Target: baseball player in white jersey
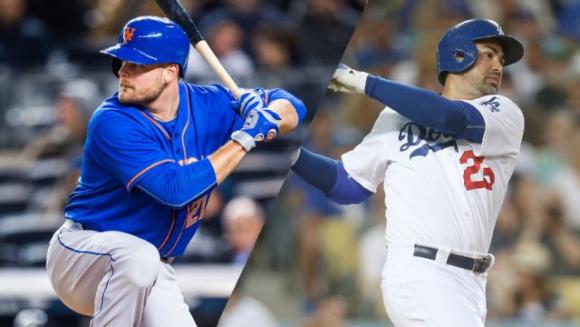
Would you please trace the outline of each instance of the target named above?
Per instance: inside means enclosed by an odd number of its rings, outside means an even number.
[[[292,170],[338,203],[359,203],[375,192],[382,182],[385,191],[387,258],[382,277],[383,300],[389,317],[396,326],[484,326],[486,313],[486,273],[495,260],[488,252],[494,227],[518,156],[524,128],[523,114],[517,105],[504,96],[497,94],[501,82],[503,67],[522,59],[524,49],[515,38],[504,34],[500,26],[491,20],[474,19],[463,22],[451,28],[440,41],[437,53],[439,80],[445,87],[441,95],[422,89],[403,85],[340,65],[333,77],[330,88],[341,92],[365,94],[387,105],[378,117],[372,130],[356,148],[344,154],[341,161],[336,161],[302,149]]]

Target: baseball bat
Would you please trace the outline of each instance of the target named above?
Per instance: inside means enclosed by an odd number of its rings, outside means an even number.
[[[179,0],[155,0],[157,4],[167,16],[169,18],[183,28],[192,44],[217,75],[220,80],[228,87],[236,98],[239,98],[241,93],[240,89],[232,78],[222,65],[203,37],[197,26],[190,16],[189,16]]]

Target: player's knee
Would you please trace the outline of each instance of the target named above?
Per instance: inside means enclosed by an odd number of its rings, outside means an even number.
[[[117,264],[123,270],[118,273],[122,273],[127,282],[139,288],[151,288],[157,278],[160,265],[160,257],[156,248],[149,244],[145,244],[145,245],[134,248],[121,260]]]

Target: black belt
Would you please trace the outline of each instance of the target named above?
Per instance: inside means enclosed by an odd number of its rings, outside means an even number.
[[[487,271],[491,265],[493,260],[491,255],[480,256],[473,258],[453,253],[450,253],[447,259],[446,263],[450,265],[465,269],[470,270],[476,273],[482,273]],[[438,250],[438,249],[430,247],[419,245],[415,245],[414,250],[414,256],[428,259],[435,260]]]

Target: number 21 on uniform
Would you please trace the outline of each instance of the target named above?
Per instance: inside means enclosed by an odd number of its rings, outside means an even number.
[[[188,208],[186,222],[186,228],[188,228],[203,218],[205,214],[205,210],[211,193],[209,193],[202,196],[190,204],[189,203]]]

